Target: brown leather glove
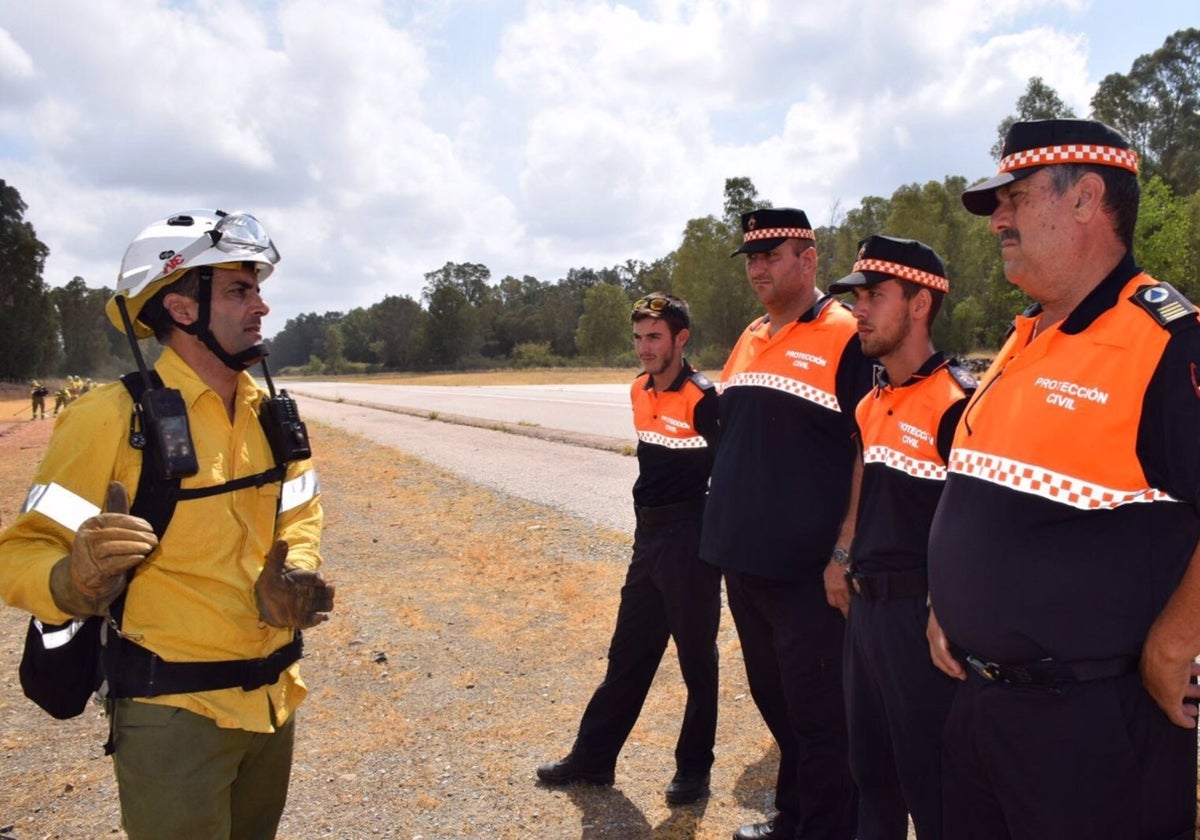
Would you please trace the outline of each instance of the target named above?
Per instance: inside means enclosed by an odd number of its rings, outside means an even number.
[[[55,564],[50,575],[51,594],[57,606],[63,611],[75,616],[103,615],[126,586],[126,572],[139,564],[158,546],[158,539],[149,523],[145,519],[129,515],[129,503],[127,491],[121,483],[113,481],[109,485],[103,512],[84,521],[77,531],[70,553]]]
[[[288,550],[287,542],[279,539],[266,556],[262,570],[255,584],[255,592],[260,620],[271,626],[306,629],[329,619],[327,613],[333,609],[335,586],[326,583],[318,572],[288,566],[285,562]]]

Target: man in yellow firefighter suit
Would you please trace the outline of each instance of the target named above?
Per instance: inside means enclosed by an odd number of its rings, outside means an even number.
[[[280,465],[258,416],[265,396],[245,368],[264,357],[260,324],[269,310],[259,291],[280,256],[260,224],[250,215],[191,210],[157,222],[142,230],[126,252],[108,315],[126,333],[123,305],[136,337],[155,336],[165,348],[154,370],[182,399],[190,432],[173,438],[169,452],[194,452],[200,470],[181,479],[181,497],[162,536],[144,518],[128,514],[128,494],[136,495],[143,459],[131,436],[132,396],[121,382],[102,386],[61,416],[20,515],[0,537],[0,598],[51,625],[75,617],[109,614],[118,596],[123,596],[118,667],[106,668],[108,710],[123,826],[130,838],[269,838],[275,835],[285,802],[291,769],[296,709],[307,693],[297,662],[302,645],[299,630],[326,621],[335,593],[317,571],[322,515],[317,477],[307,457]],[[252,476],[271,476],[265,483],[234,481]]]
[[[35,380],[31,383],[30,395],[31,393],[31,407],[32,413],[31,420],[40,418],[45,420],[45,398],[49,394],[49,390],[41,381]]]

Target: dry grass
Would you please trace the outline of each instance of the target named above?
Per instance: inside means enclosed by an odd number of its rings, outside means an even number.
[[[338,377],[346,381],[359,381],[377,384],[394,384],[432,386],[450,385],[471,386],[494,385],[510,385],[605,384],[627,384],[639,370],[635,368],[565,368],[471,371],[439,373],[387,373]]]
[[[422,462],[331,428],[312,426],[326,504],[325,573],[339,585],[334,619],[309,633],[304,673],[312,694],[301,709],[292,790],[280,837],[507,838],[511,837],[724,838],[741,823],[759,819],[774,778],[775,752],[746,690],[736,638],[726,615],[719,640],[723,665],[720,729],[711,800],[670,810],[661,795],[670,773],[684,690],[670,649],[641,719],[618,763],[615,788],[539,787],[533,772],[538,762],[559,757],[569,748],[582,707],[603,674],[605,653],[628,553],[628,535],[597,530],[562,514],[458,480]],[[101,751],[105,723],[97,708],[68,723],[52,721],[21,696],[15,675],[26,618],[15,610],[0,609],[0,755],[6,783],[0,794],[0,830],[19,839],[121,837],[111,766]],[[52,421],[0,423],[0,519],[11,522],[48,438]]]
[[[541,385],[584,384],[618,384],[627,385],[639,372],[640,368],[598,368],[594,367],[570,368],[564,367],[514,370],[473,371],[442,373],[393,373],[347,376],[338,378],[345,381],[368,382],[375,384],[388,384],[434,386]],[[705,371],[712,379],[718,378],[719,371]]]
[[[627,535],[600,531],[546,508],[482,489],[417,460],[327,427],[312,425],[327,514],[324,548],[326,574],[339,585],[334,619],[308,634],[304,673],[312,694],[301,710],[291,796],[279,836],[286,838],[382,836],[428,840],[529,837],[684,840],[728,837],[736,826],[761,819],[774,781],[778,755],[749,697],[736,636],[725,613],[718,642],[722,658],[721,708],[711,799],[671,810],[662,799],[684,694],[670,648],[641,717],[618,763],[616,787],[550,789],[535,783],[534,766],[569,749],[579,714],[599,679],[628,553]],[[100,750],[106,733],[99,709],[66,723],[50,720],[21,695],[16,674],[26,618],[0,606],[0,839],[122,837],[111,766]],[[0,387],[0,523],[13,520],[53,424],[27,421],[26,388]]]

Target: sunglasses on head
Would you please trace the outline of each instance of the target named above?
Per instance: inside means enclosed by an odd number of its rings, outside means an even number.
[[[661,297],[655,297],[651,298],[642,298],[634,302],[633,307],[634,312],[647,310],[656,313],[660,313],[667,309],[676,305],[674,301]]]

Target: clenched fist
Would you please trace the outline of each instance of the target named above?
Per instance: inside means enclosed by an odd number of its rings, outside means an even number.
[[[51,592],[57,606],[64,611],[76,616],[103,615],[126,586],[126,573],[139,564],[158,546],[158,539],[149,523],[144,519],[129,515],[128,493],[121,482],[110,482],[103,512],[86,520],[77,530],[70,554],[58,561],[51,572],[50,583]]]
[[[280,540],[275,543],[265,559],[263,567],[254,587],[260,620],[271,626],[305,629],[328,620],[328,612],[333,609],[335,586],[326,583],[318,572],[296,568],[285,564],[288,548],[286,541]]]

